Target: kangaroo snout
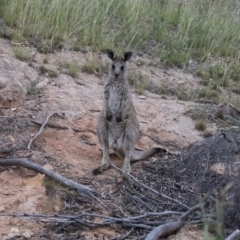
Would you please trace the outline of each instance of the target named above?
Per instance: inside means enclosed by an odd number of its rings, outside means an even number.
[[[116,78],[120,76],[119,75],[118,73],[115,73],[115,76]]]

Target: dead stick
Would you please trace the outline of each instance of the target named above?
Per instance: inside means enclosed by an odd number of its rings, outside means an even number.
[[[28,149],[30,149],[32,142],[40,135],[43,130],[44,126],[45,127],[49,120],[49,118],[55,114],[57,113],[55,112],[54,112],[49,115],[47,117],[45,121],[41,127],[39,131],[34,137],[30,139],[28,146]]]
[[[161,193],[154,189],[153,189],[142,183],[140,181],[130,174],[117,167],[113,164],[111,164],[111,166],[120,171],[131,178],[132,179],[137,183],[142,186],[158,195],[162,196],[161,197],[176,203],[186,208],[187,209],[188,209],[190,208],[181,202],[166,195]]]
[[[147,236],[145,240],[156,240],[160,237],[167,234],[171,233],[178,230],[179,229],[184,226],[185,223],[188,216],[195,211],[201,209],[202,205],[202,203],[191,208],[185,213],[180,216],[178,220],[173,222],[169,222],[154,228]]]
[[[237,238],[239,235],[240,237],[240,230],[238,229],[236,230],[232,233],[232,234],[228,236],[225,240],[233,240]]]
[[[66,186],[70,187],[71,188],[77,189],[79,194],[83,196],[96,199],[96,198],[93,193],[95,191],[94,190],[90,188],[78,183],[68,179],[58,174],[53,171],[47,169],[38,164],[34,163],[31,162],[26,159],[20,158],[12,158],[4,159],[0,158],[0,166],[20,166],[28,169],[33,170],[39,173],[44,174],[49,177],[61,183]]]

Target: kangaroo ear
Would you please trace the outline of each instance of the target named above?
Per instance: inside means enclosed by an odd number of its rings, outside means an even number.
[[[116,59],[116,56],[112,50],[106,49],[106,53],[107,55],[112,61]]]
[[[130,60],[131,56],[132,58],[133,53],[131,52],[125,52],[122,58],[123,61],[125,62],[129,60]]]

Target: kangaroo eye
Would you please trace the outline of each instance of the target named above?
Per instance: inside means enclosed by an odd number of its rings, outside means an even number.
[[[121,70],[124,70],[124,66],[121,66]]]
[[[115,69],[115,65],[112,65],[112,69]]]

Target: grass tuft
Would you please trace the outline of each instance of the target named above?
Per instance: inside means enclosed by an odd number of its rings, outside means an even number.
[[[95,74],[97,76],[101,76],[105,73],[107,73],[107,66],[103,64],[101,60],[99,59],[95,59],[95,58],[91,60],[86,62],[85,64],[81,66],[81,71],[89,74]]]
[[[207,128],[207,124],[205,120],[203,119],[199,119],[195,121],[195,129],[197,129],[199,131],[205,131]]]
[[[73,78],[77,78],[80,70],[80,66],[76,63],[75,62],[71,62],[70,64],[69,62],[68,70],[68,74]]]
[[[32,59],[31,50],[29,48],[21,47],[14,47],[13,50],[13,52],[16,58],[22,61],[30,61]]]

